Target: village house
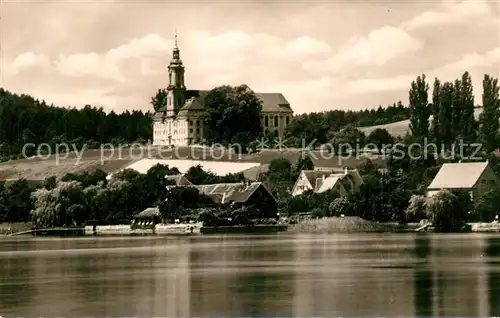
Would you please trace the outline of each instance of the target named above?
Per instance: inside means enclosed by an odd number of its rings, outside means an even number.
[[[253,206],[258,208],[265,217],[270,218],[277,218],[278,209],[276,200],[269,190],[264,185],[262,182],[251,182],[229,183],[194,185],[184,176],[177,178],[180,180],[185,180],[191,184],[187,184],[183,181],[184,184],[174,185],[168,185],[166,189],[170,189],[179,186],[196,188],[200,193],[209,197],[217,204],[229,204],[233,205],[235,209],[245,207]],[[167,176],[170,178],[174,176]]]
[[[168,67],[169,75],[169,83],[166,89],[167,93],[166,101],[166,105],[157,111],[153,117],[153,145],[184,146],[203,143],[205,127],[204,120],[208,113],[204,105],[204,99],[210,91],[196,90],[187,90],[185,84],[185,77],[184,79],[185,68],[180,57],[180,51],[177,45],[177,35],[173,52],[173,56]],[[280,137],[284,136],[285,128],[291,121],[293,115],[293,111],[285,97],[280,93],[255,93],[258,98],[262,101],[262,112],[261,121],[264,132],[272,133]]]
[[[349,169],[345,168],[342,172],[336,169],[326,170],[302,170],[292,189],[292,196],[298,196],[308,191],[312,191],[316,193],[322,193],[332,189],[337,192],[342,196],[358,191],[363,182],[363,180],[357,169]]]
[[[494,172],[489,165],[488,161],[484,162],[448,163],[442,165],[439,171],[427,189],[426,196],[431,197],[443,190],[464,190],[469,191],[472,199],[478,198],[493,188],[500,185],[499,181]]]
[[[193,184],[186,178],[185,174],[178,174],[176,175],[167,175],[165,178],[169,181],[171,181],[175,184],[172,186],[192,186]]]

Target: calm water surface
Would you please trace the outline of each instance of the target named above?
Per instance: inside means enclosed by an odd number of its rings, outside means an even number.
[[[263,236],[219,236],[164,238],[102,238],[62,239],[0,238],[0,315],[31,317],[148,317],[279,316],[283,317],[300,316],[394,316],[500,316],[500,235],[410,235],[406,234],[354,235],[297,235],[279,234]]]

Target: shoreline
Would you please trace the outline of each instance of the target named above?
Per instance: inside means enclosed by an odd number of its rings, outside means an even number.
[[[244,234],[285,233],[307,233],[311,234],[358,233],[419,233],[415,231],[422,224],[418,223],[412,223],[402,226],[396,223],[379,223],[366,220],[356,217],[326,217],[324,218],[303,220],[297,224],[291,224],[240,226],[203,227],[201,223],[191,224],[179,224],[157,225],[154,231],[150,229],[131,229],[129,225],[108,225],[96,226],[96,234],[93,230],[93,226],[85,226],[77,227],[38,229],[40,236],[77,236],[81,237],[96,236],[168,236],[172,235],[176,236],[222,234],[231,234],[235,233]],[[0,236],[34,236],[31,223],[0,223]],[[471,233],[500,233],[500,223],[485,223],[476,222],[468,223],[471,227]],[[74,235],[61,235],[63,231],[74,232]],[[51,235],[47,232],[58,232],[59,235]]]

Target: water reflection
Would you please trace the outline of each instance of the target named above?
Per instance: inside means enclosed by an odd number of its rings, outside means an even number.
[[[429,317],[433,316],[433,292],[434,290],[432,266],[429,259],[431,255],[431,245],[429,237],[424,234],[422,235],[417,235],[415,239],[415,248],[416,264],[414,278],[414,295],[415,317]]]
[[[294,259],[294,251],[291,245],[279,244],[279,241],[246,240],[235,243],[233,238],[224,238],[209,249],[200,248],[191,250],[191,284],[192,316],[218,316],[222,315],[235,316],[254,316],[265,312],[267,316],[291,316],[292,314],[289,310],[293,291],[289,284],[294,281],[294,273],[287,268]]]
[[[127,317],[166,316],[170,317],[217,316],[393,316],[500,316],[500,238],[492,235],[350,235],[276,235],[252,237],[230,236],[168,239],[164,238],[57,240],[0,240],[0,314],[6,316],[62,316]]]
[[[498,261],[500,254],[500,238],[485,235],[451,236],[427,235],[423,234],[415,237],[415,244],[414,248],[416,259],[416,265],[414,273],[414,296],[415,316],[466,316],[475,317],[498,316],[500,312],[499,304],[500,298],[499,288],[500,276],[498,265]]]
[[[25,303],[31,302],[36,292],[33,285],[25,284],[25,279],[31,279],[35,277],[34,268],[27,258],[18,258],[0,257],[0,309],[6,308],[16,308],[21,306]],[[18,244],[11,244],[11,250],[17,250],[22,247],[18,246]],[[31,240],[22,245],[29,248],[29,246],[35,244]],[[2,245],[0,242],[0,253]],[[2,311],[0,310],[0,315],[2,315]]]
[[[489,304],[489,317],[500,316],[500,268],[499,270],[500,263],[500,237],[492,237],[487,239],[487,247],[485,251],[485,254],[487,258],[488,270],[488,297],[487,297]]]

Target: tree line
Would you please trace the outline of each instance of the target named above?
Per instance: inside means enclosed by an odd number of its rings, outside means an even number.
[[[119,114],[112,112],[107,113],[101,108],[92,107],[88,105],[82,109],[57,107],[38,100],[28,95],[17,95],[0,88],[0,161],[19,158],[24,144],[31,143],[38,145],[42,143],[53,145],[64,143],[73,144],[79,147],[96,148],[105,143],[122,144],[136,142],[146,143],[152,137],[152,125],[151,114],[138,111],[126,112]]]
[[[474,119],[474,99],[470,75],[466,71],[461,78],[451,82],[442,82],[436,78],[434,82],[432,96],[429,96],[429,87],[424,74],[412,82],[407,107],[400,101],[385,108],[380,106],[376,109],[356,111],[335,110],[319,113],[312,113],[295,116],[286,131],[287,145],[299,147],[314,141],[314,147],[326,143],[336,144],[347,141],[359,140],[361,144],[367,142],[391,141],[387,133],[379,128],[372,138],[368,140],[356,127],[384,124],[410,118],[412,138],[421,139],[427,137],[448,149],[459,140],[469,143],[480,140],[488,149],[492,149],[497,145],[498,115],[498,80],[486,75],[484,76],[482,101],[483,111],[479,122]],[[86,144],[88,148],[97,147],[104,143],[126,143],[139,142],[144,143],[152,139],[152,113],[135,111],[118,114],[88,105],[81,109],[60,108],[35,99],[27,95],[17,95],[0,88],[0,160],[17,159],[25,143],[44,143],[55,144],[64,142],[80,145]],[[272,138],[275,136],[262,136],[261,118],[262,104],[248,86],[244,85],[233,87],[227,85],[214,88],[204,99],[204,103],[209,112],[205,123],[207,144],[219,143],[223,144],[238,143],[242,145],[244,150],[260,137]],[[158,110],[165,100],[166,92],[160,89],[151,100],[153,107]]]
[[[452,151],[452,147],[460,142],[467,144],[478,142],[482,144],[486,152],[497,150],[499,142],[498,135],[500,114],[499,109],[499,91],[498,80],[486,74],[483,79],[482,106],[482,112],[478,120],[475,119],[474,93],[470,74],[466,71],[459,80],[442,83],[437,77],[434,81],[432,97],[429,96],[429,85],[426,81],[425,75],[419,76],[412,82],[409,97],[410,119],[410,129],[414,140],[421,140],[426,137],[445,150]]]
[[[143,174],[126,169],[108,178],[106,173],[100,170],[92,172],[70,173],[58,180],[54,177],[48,178],[38,185],[23,179],[8,183],[0,183],[0,222],[32,222],[40,227],[83,225],[90,220],[99,224],[128,224],[136,214],[150,207],[158,207],[163,220],[172,223],[175,219],[201,221],[208,225],[247,225],[253,222],[263,223],[276,222],[274,218],[267,215],[256,205],[236,208],[229,205],[217,204],[194,188],[173,186],[167,189],[168,185],[174,184],[164,176],[180,174],[176,168],[158,164]],[[481,198],[473,202],[467,192],[460,191],[445,191],[429,200],[424,197],[426,189],[438,171],[441,164],[449,161],[443,159],[427,158],[416,160],[390,157],[386,171],[382,171],[369,160],[358,168],[364,182],[358,191],[344,196],[332,191],[317,193],[310,191],[298,196],[291,196],[291,190],[301,171],[314,169],[312,159],[305,154],[294,164],[283,158],[272,159],[268,171],[258,177],[277,199],[278,212],[292,221],[302,213],[309,212],[313,217],[354,216],[373,221],[406,223],[419,221],[424,218],[430,219],[443,231],[455,231],[466,223],[475,221],[490,222],[496,214],[500,198],[500,189],[493,188]],[[193,166],[184,175],[195,184],[208,184],[242,182],[245,177],[240,173],[220,177],[203,170],[201,166]],[[496,174],[500,174],[500,160],[492,154],[483,158],[489,160]]]
[[[127,169],[115,174],[108,180],[107,173],[99,169],[93,172],[69,173],[58,180],[54,177],[50,177],[39,183],[35,183],[22,179],[7,183],[0,183],[0,222],[32,222],[40,227],[81,225],[90,220],[103,224],[129,223],[133,216],[149,207],[159,207],[164,219],[171,221],[176,218],[192,214],[191,208],[207,208],[214,207],[211,200],[198,193],[196,189],[191,188],[175,187],[167,192],[167,185],[173,185],[173,181],[166,179],[165,176],[179,174],[179,169],[158,164],[143,174],[131,169]],[[194,184],[230,183],[244,180],[243,174],[231,174],[224,176],[218,176],[204,170],[199,166],[194,166],[187,171],[186,176]]]

